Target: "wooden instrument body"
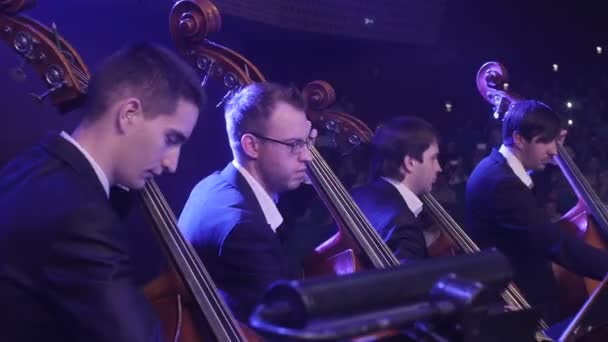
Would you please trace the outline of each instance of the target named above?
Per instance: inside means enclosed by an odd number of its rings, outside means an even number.
[[[592,293],[597,287],[600,281],[580,276],[553,262],[552,267],[556,279],[560,285],[560,297],[561,305],[564,310],[564,314],[571,315],[579,310]],[[599,229],[593,216],[590,214],[585,202],[580,199],[576,205],[563,215],[559,222],[560,228],[568,234],[582,240],[586,243],[596,248],[608,251],[608,247],[599,232]]]
[[[173,341],[179,330],[179,341],[184,342],[192,342],[214,340],[208,337],[205,338],[194,315],[198,309],[188,292],[173,270],[164,273],[146,285],[143,290],[146,297],[159,315],[164,333],[167,341]],[[239,324],[240,329],[246,341],[251,342],[260,342],[264,340],[247,326],[243,324]]]
[[[167,341],[195,342],[206,340],[261,341],[251,330],[237,324],[231,316],[200,260],[195,255],[177,228],[175,217],[155,182],[150,179],[139,195],[151,219],[152,226],[171,260],[173,268],[144,287],[144,292],[161,319]],[[0,24],[3,28],[0,37],[31,65],[49,88],[45,94],[37,97],[38,101],[50,96],[52,103],[64,113],[81,106],[91,76],[85,64],[74,48],[62,37],[56,31],[32,19],[22,16],[16,16],[17,12],[33,5],[35,1],[27,0],[0,0]],[[203,312],[203,319],[210,329],[201,334],[202,326],[195,316],[194,312]],[[188,0],[180,2],[193,8],[194,2]],[[208,1],[201,1],[207,5],[212,6]],[[213,12],[213,8],[205,10]],[[206,18],[213,19],[212,15]]]
[[[578,202],[571,210],[564,214],[559,222],[560,228],[567,234],[581,239],[591,246],[608,251],[605,238],[608,234],[608,223],[606,209],[569,155],[566,149],[558,144],[558,154],[555,159],[558,165],[578,198]],[[477,87],[484,99],[494,105],[494,116],[497,120],[506,113],[513,104],[523,99],[522,97],[509,91],[508,75],[505,67],[497,62],[488,62],[483,65],[476,76]],[[591,293],[597,288],[598,281],[580,276],[569,271],[557,264],[552,264],[555,277],[560,287],[561,305],[566,316],[574,314],[588,298]]]
[[[322,276],[335,275],[339,276],[360,271],[367,269],[363,260],[366,260],[360,255],[358,255],[356,246],[349,238],[342,233],[342,228],[339,232],[319,246],[308,256],[304,262],[304,277],[307,278]]]

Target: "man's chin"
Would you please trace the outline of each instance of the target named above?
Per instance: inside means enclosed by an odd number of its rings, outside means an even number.
[[[304,180],[302,179],[298,179],[293,181],[288,185],[287,190],[288,191],[290,191],[298,189],[303,183],[304,185]]]
[[[146,181],[145,177],[141,179],[139,179],[133,182],[127,186],[130,189],[136,190],[140,190],[144,188]]]
[[[288,191],[290,191],[298,189],[303,183],[301,182],[296,182],[292,184],[291,184],[288,189]]]

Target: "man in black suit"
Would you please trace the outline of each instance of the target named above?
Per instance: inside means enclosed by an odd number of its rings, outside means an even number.
[[[306,117],[304,100],[297,90],[270,83],[251,84],[236,93],[228,103],[225,110],[226,127],[229,141],[233,154],[233,160],[220,172],[216,172],[204,179],[195,186],[179,218],[179,226],[201,256],[218,286],[225,294],[228,304],[238,319],[246,322],[255,305],[272,282],[291,277],[286,252],[281,240],[284,235],[282,227],[283,219],[275,204],[280,193],[295,189],[305,180],[307,164],[312,158],[309,147],[316,133]]]
[[[557,284],[551,269],[551,260],[578,274],[600,280],[608,271],[608,254],[591,247],[580,240],[564,234],[556,224],[552,224],[538,203],[532,191],[533,184],[528,172],[542,170],[557,155],[557,145],[565,136],[565,131],[561,133],[559,117],[547,106],[537,101],[530,100],[517,103],[507,113],[503,122],[503,145],[481,161],[472,173],[468,181],[466,192],[466,227],[482,248],[495,246],[509,258],[514,270],[514,279],[532,306],[541,312],[547,322],[551,324],[565,317],[559,307],[559,296]]]
[[[131,189],[141,189],[147,180],[166,171],[175,172],[181,146],[190,135],[197,121],[202,98],[195,73],[175,55],[163,48],[143,43],[126,47],[107,59],[91,81],[83,112],[83,119],[72,134],[63,133],[50,135],[40,143],[8,163],[0,172],[0,304],[0,340],[7,341],[163,341],[158,319],[140,290],[133,283],[125,230],[109,199],[110,189],[118,185]]]
[[[378,128],[372,139],[372,159],[371,182],[358,188],[353,189],[352,194],[359,207],[393,252],[397,258],[403,261],[425,258],[428,256],[427,239],[431,240],[434,236],[428,235],[425,240],[425,225],[419,218],[424,205],[418,196],[430,191],[438,173],[441,169],[438,159],[439,152],[436,132],[430,124],[420,118],[412,117],[396,117],[385,122]]]

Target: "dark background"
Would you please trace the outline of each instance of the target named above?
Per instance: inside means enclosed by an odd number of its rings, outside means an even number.
[[[601,56],[596,53],[596,45],[607,47],[607,19],[600,2],[520,1],[432,0],[404,1],[241,1],[219,0],[215,2],[224,15],[222,30],[208,37],[241,53],[258,66],[268,79],[301,87],[311,80],[321,79],[330,82],[338,94],[338,107],[362,119],[372,128],[383,119],[396,115],[416,115],[424,117],[439,128],[444,141],[456,140],[458,135],[468,134],[464,140],[472,144],[486,135],[491,112],[488,104],[480,98],[474,83],[477,70],[486,61],[499,60],[509,68],[513,87],[530,97],[546,96],[560,87],[560,94],[573,94],[566,99],[577,102],[576,89],[585,88],[605,77],[606,51]],[[168,26],[168,17],[173,1],[149,0],[67,0],[39,1],[36,7],[27,11],[27,15],[48,25],[55,21],[60,32],[77,50],[91,69],[103,58],[127,42],[148,39],[172,48]],[[75,112],[62,116],[48,103],[36,104],[27,93],[44,91],[44,85],[26,64],[27,80],[19,82],[10,77],[10,70],[20,65],[20,59],[6,44],[0,47],[0,99],[2,115],[0,129],[0,165],[41,138],[48,130],[72,129],[79,115]],[[231,158],[226,140],[221,112],[213,108],[218,99],[212,97],[210,105],[202,116],[190,142],[184,147],[178,173],[160,178],[159,182],[176,214],[180,212],[193,184],[213,171],[222,168]],[[136,221],[132,233],[139,238],[136,247],[152,253],[152,237]],[[138,262],[155,265],[145,252]],[[556,108],[563,111],[566,98],[557,98]],[[444,111],[447,100],[454,106],[451,112]],[[559,73],[553,73],[552,63],[559,63]],[[574,118],[581,114],[571,110],[567,115]],[[365,24],[366,18],[374,20],[374,24]]]

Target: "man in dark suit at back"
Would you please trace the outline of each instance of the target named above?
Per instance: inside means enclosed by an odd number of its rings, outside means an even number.
[[[5,341],[164,341],[158,319],[140,290],[134,285],[127,244],[126,231],[109,199],[110,189],[118,185],[131,189],[141,189],[147,180],[166,171],[174,172],[177,166],[181,146],[190,135],[197,121],[202,98],[196,75],[189,66],[168,50],[149,44],[142,43],[126,47],[107,59],[91,81],[81,121],[73,133],[51,134],[39,144],[9,162],[0,172],[0,304],[0,340]]]
[[[532,193],[533,183],[528,172],[543,170],[557,154],[557,144],[561,144],[566,134],[560,130],[560,119],[552,109],[539,101],[529,100],[516,103],[506,114],[502,125],[503,145],[481,161],[472,173],[468,181],[466,192],[466,227],[482,249],[495,246],[509,258],[514,270],[514,280],[533,307],[541,312],[546,321],[551,324],[565,318],[559,307],[560,298],[556,281],[552,272],[551,260],[580,275],[600,280],[608,271],[608,254],[592,247],[578,239],[564,234],[556,224],[552,224]]]
[[[432,243],[433,235],[425,231],[428,225],[418,218],[423,209],[423,204],[418,195],[430,191],[438,173],[441,169],[438,159],[439,152],[436,130],[427,122],[417,117],[396,117],[381,124],[372,138],[372,153],[371,182],[352,190],[352,194],[359,207],[399,260],[403,261],[419,259],[428,257],[427,244]]]
[[[279,194],[296,188],[305,181],[307,164],[312,158],[309,147],[316,134],[306,116],[304,99],[297,90],[270,83],[258,83],[247,86],[235,94],[227,104],[225,111],[227,134],[234,158],[221,172],[216,172],[199,182],[192,191],[179,219],[179,226],[201,256],[218,286],[223,292],[232,311],[242,321],[246,323],[255,305],[269,285],[276,280],[289,278],[294,273],[289,270],[286,250],[281,240],[285,235],[282,228],[283,218],[275,205]]]

